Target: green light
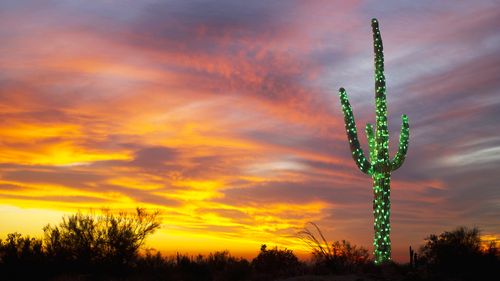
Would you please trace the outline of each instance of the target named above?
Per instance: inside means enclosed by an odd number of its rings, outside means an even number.
[[[388,149],[389,135],[387,124],[386,84],[384,73],[384,67],[383,46],[377,19],[372,19],[372,26],[374,44],[375,88],[376,110],[376,131],[373,130],[373,125],[367,124],[365,129],[368,141],[370,161],[368,161],[359,143],[352,108],[349,102],[345,89],[340,87],[339,92],[342,107],[347,135],[353,159],[360,170],[372,177],[374,197],[373,203],[374,225],[374,256],[376,264],[380,264],[391,260],[390,221],[390,177],[392,172],[401,167],[406,157],[409,141],[409,128],[408,117],[402,114],[402,126],[400,135],[398,151],[394,158],[390,161]]]

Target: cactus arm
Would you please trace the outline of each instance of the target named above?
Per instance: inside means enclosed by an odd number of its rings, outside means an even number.
[[[373,130],[373,125],[369,123],[367,123],[365,129],[365,131],[367,136],[368,146],[369,144],[370,160],[372,162],[374,162],[376,158],[376,147],[375,138]]]
[[[375,137],[376,143],[377,161],[371,161],[376,170],[385,170],[385,167],[389,167],[389,159],[388,146],[389,136],[387,122],[386,86],[386,82],[384,74],[384,63],[383,46],[378,22],[376,19],[372,19],[373,44],[374,50],[375,82],[376,117],[376,130]]]
[[[399,142],[399,145],[398,150],[394,158],[391,162],[391,170],[393,171],[399,168],[403,163],[406,157],[409,141],[409,125],[408,118],[404,113],[402,116],[402,124]]]
[[[360,170],[364,173],[371,175],[372,173],[372,167],[370,163],[365,156],[363,150],[361,149],[357,134],[356,126],[351,106],[348,99],[345,89],[339,88],[339,94],[341,103],[344,116],[345,126],[353,159]]]

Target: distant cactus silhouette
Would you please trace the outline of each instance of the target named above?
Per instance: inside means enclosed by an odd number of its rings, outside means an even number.
[[[375,133],[371,124],[366,124],[366,131],[369,148],[370,162],[366,158],[358,140],[356,126],[351,106],[348,100],[347,94],[344,88],[339,89],[340,99],[344,115],[345,125],[353,159],[360,170],[364,173],[370,175],[373,179],[373,183],[374,199],[373,203],[374,221],[374,260],[377,265],[391,260],[390,222],[390,178],[391,172],[399,168],[403,163],[405,159],[408,147],[409,135],[409,125],[407,116],[403,114],[401,131],[398,151],[394,159],[390,160],[388,149],[389,136],[387,122],[386,87],[385,83],[384,68],[383,46],[377,19],[372,19],[371,25],[373,33],[375,60],[375,89],[376,111],[376,126]]]
[[[410,262],[410,268],[414,268],[416,263],[416,259],[413,258],[416,257],[416,253],[414,251],[411,246],[409,246],[409,250]]]

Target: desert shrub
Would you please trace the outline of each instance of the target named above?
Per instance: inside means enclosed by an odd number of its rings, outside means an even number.
[[[123,213],[116,215],[109,212],[101,219],[100,223],[102,224],[100,232],[101,232],[104,238],[103,248],[103,256],[111,262],[117,264],[124,264],[136,257],[139,249],[144,243],[146,237],[154,232],[160,227],[160,223],[158,219],[159,212],[149,213],[143,209],[137,208],[134,215]]]
[[[366,264],[369,260],[369,254],[367,249],[353,245],[349,241],[344,240],[340,241],[336,241],[331,244],[332,251],[332,255],[327,258],[327,262],[332,263],[332,266],[346,271],[353,271],[361,265]],[[317,258],[323,258],[321,255]]]
[[[93,260],[102,255],[103,245],[104,240],[97,228],[97,220],[94,216],[80,213],[79,213],[63,218],[62,222],[57,226],[47,225],[44,229],[44,240],[47,253],[50,257],[54,257],[58,262],[69,261],[78,261],[81,263],[89,263]]]
[[[199,255],[195,257],[190,257],[186,255],[177,254],[175,260],[175,276],[177,277],[172,280],[198,281],[211,281],[212,279],[211,273],[209,268],[202,255]]]
[[[64,264],[73,265],[79,267],[108,265],[114,267],[133,262],[137,256],[139,247],[142,246],[146,237],[156,231],[160,226],[158,218],[158,212],[149,213],[139,207],[133,215],[125,213],[114,214],[106,211],[104,215],[96,215],[79,213],[65,217],[59,225],[47,225],[44,229],[44,239],[45,247],[48,257],[57,262]]]
[[[367,249],[353,245],[347,240],[337,241],[329,243],[324,236],[320,228],[313,222],[307,223],[312,226],[312,230],[306,227],[297,234],[312,250],[313,261],[316,271],[325,273],[332,272],[353,272],[368,264],[370,260],[370,257]]]
[[[270,278],[285,277],[292,276],[298,274],[302,269],[303,265],[293,253],[293,251],[287,249],[281,250],[276,247],[269,250],[265,244],[261,246],[260,252],[257,257],[252,260],[252,266],[256,274],[261,276],[265,276]]]
[[[31,277],[33,274],[37,274],[39,278],[43,276],[43,272],[39,271],[44,267],[45,257],[42,245],[42,240],[28,236],[23,236],[18,233],[9,233],[5,241],[0,240],[0,274],[4,277],[11,278],[8,280],[13,280]]]
[[[23,236],[19,233],[9,233],[5,241],[0,241],[0,260],[4,263],[13,263],[22,261],[25,262],[35,262],[39,261],[43,259],[42,240],[28,236]]]
[[[139,258],[138,261],[138,267],[141,268],[145,268],[149,270],[160,269],[164,269],[171,268],[175,265],[174,264],[173,260],[169,259],[161,254],[161,252],[157,251],[153,254],[151,250],[146,250],[145,255]]]
[[[425,243],[420,250],[420,262],[426,265],[431,272],[448,276],[460,277],[466,280],[478,280],[482,277],[491,276],[500,274],[500,262],[498,254],[495,244],[491,244],[489,248],[485,250],[481,248],[480,230],[476,228],[459,227],[452,231],[446,231],[438,235],[432,234],[425,239]]]
[[[247,260],[241,258],[237,258],[230,255],[228,251],[223,251],[219,252],[211,253],[206,257],[206,262],[211,272],[214,281],[246,280],[250,277],[251,273],[251,269],[250,264]]]
[[[164,257],[158,250],[154,253],[150,250],[146,250],[145,255],[142,255],[137,258],[137,262],[134,268],[133,274],[129,274],[131,280],[173,280],[173,274],[175,267],[175,263],[173,258]]]
[[[228,251],[222,251],[220,252],[211,253],[207,256],[199,255],[192,257],[187,255],[177,254],[173,260],[173,267],[168,280],[183,280],[187,281],[191,280],[202,281],[226,281],[249,280],[252,273],[250,263],[244,259],[231,256]]]

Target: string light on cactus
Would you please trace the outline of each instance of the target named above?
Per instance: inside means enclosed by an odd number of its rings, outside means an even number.
[[[390,177],[392,172],[401,167],[406,157],[409,141],[409,124],[407,115],[402,114],[402,126],[401,130],[398,150],[392,161],[389,157],[389,135],[387,121],[386,84],[384,72],[384,66],[383,45],[378,23],[377,19],[372,19],[371,25],[373,34],[374,50],[376,117],[376,123],[375,132],[372,124],[366,124],[365,131],[367,136],[369,149],[369,161],[360,146],[357,134],[356,126],[351,106],[348,99],[347,93],[344,88],[339,88],[339,94],[342,107],[347,135],[352,156],[358,168],[364,173],[371,176],[373,180],[373,186],[374,198],[373,203],[374,225],[374,255],[375,263],[379,264],[391,261],[390,219]]]

